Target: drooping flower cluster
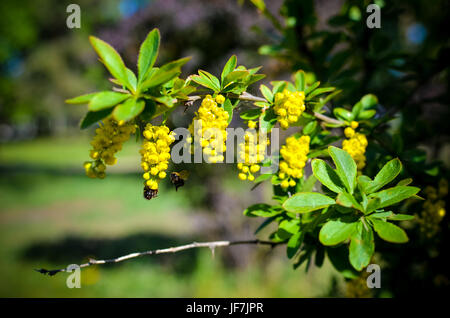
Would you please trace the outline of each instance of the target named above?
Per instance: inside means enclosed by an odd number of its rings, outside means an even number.
[[[350,138],[343,141],[342,146],[343,150],[347,151],[355,161],[357,165],[357,169],[360,171],[365,167],[366,163],[366,159],[365,154],[368,143],[367,138],[364,134],[356,132],[355,131],[359,124],[355,121],[351,121],[350,127],[345,128],[344,133],[347,138]]]
[[[297,122],[302,113],[305,109],[305,105],[304,101],[305,99],[305,95],[303,91],[292,92],[286,89],[284,89],[280,94],[280,92],[275,95],[275,103],[274,110],[278,121],[282,129],[287,129],[290,124]]]
[[[224,158],[223,154],[226,150],[226,146],[225,146],[227,135],[226,129],[228,125],[229,114],[223,108],[218,106],[218,103],[223,103],[225,100],[224,96],[218,95],[214,100],[211,95],[207,95],[203,100],[193,121],[188,128],[191,134],[199,138],[203,153],[207,162],[214,163],[219,162],[223,162]],[[187,142],[192,144],[192,138]]]
[[[248,123],[248,127],[252,130],[246,131],[244,136],[245,140],[238,145],[239,149],[239,161],[237,166],[240,171],[238,175],[239,179],[252,181],[255,179],[254,174],[260,170],[260,165],[264,158],[265,150],[270,141],[270,140],[264,136],[262,139],[260,135],[255,129],[258,123],[250,120]]]
[[[150,124],[147,124],[143,133],[144,139],[140,152],[141,154],[141,166],[144,171],[143,176],[145,180],[145,185],[149,187],[152,190],[158,190],[158,185],[160,180],[166,177],[170,157],[170,146],[175,140],[174,133],[170,131],[167,126],[154,126]]]
[[[300,179],[303,175],[303,169],[305,166],[307,160],[307,156],[309,152],[310,137],[308,135],[304,135],[297,139],[295,136],[288,137],[286,140],[286,144],[281,147],[280,153],[283,159],[281,160],[279,165],[280,171],[278,176],[281,180],[281,187],[285,189],[296,185],[295,179]]]
[[[124,142],[128,140],[131,134],[135,132],[136,128],[134,124],[126,123],[122,121],[118,122],[111,117],[106,118],[96,130],[96,134],[91,142],[93,148],[90,152],[90,157],[95,161],[86,161],[84,164],[86,175],[92,178],[98,178],[103,179],[105,176],[106,165],[113,165],[117,162],[117,158],[115,157],[115,153],[121,150]]]
[[[446,213],[445,206],[445,202],[443,199],[447,196],[448,192],[448,182],[443,178],[439,183],[438,189],[431,186],[427,186],[424,190],[426,200],[423,205],[423,209],[420,215],[417,219],[418,224],[419,222],[420,230],[421,234],[427,238],[432,238],[439,230],[439,224],[442,220]]]

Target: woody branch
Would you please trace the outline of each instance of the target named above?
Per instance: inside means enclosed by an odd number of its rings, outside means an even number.
[[[195,242],[185,245],[163,249],[150,250],[142,252],[136,252],[110,259],[101,260],[91,259],[86,263],[80,264],[79,267],[82,268],[88,267],[94,265],[100,265],[108,263],[117,263],[140,257],[149,255],[153,255],[175,253],[186,250],[205,247],[210,248],[213,253],[216,247],[222,247],[236,245],[252,244],[257,245],[269,245],[273,247],[279,244],[283,244],[285,242],[277,242],[265,241],[256,239],[254,240],[230,241],[197,242]],[[59,269],[52,270],[42,269],[35,269],[36,271],[45,275],[46,274],[52,276],[58,273],[67,271],[66,267]]]

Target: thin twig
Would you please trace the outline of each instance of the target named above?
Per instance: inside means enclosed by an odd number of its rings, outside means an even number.
[[[227,246],[248,244],[265,245],[269,245],[273,247],[279,244],[283,244],[286,242],[278,242],[264,241],[256,239],[254,240],[230,241],[197,242],[194,242],[190,244],[174,247],[164,249],[150,250],[142,252],[138,252],[132,253],[122,256],[110,259],[100,260],[91,259],[86,263],[78,265],[81,269],[93,265],[99,265],[109,263],[117,263],[129,260],[135,258],[148,255],[155,255],[160,254],[175,253],[186,250],[195,248],[208,247],[213,251],[217,247],[222,247]],[[61,269],[52,270],[42,269],[35,269],[36,271],[45,275],[46,274],[52,276],[58,273],[67,271],[66,267]]]
[[[314,116],[319,119],[326,122],[333,124],[342,125],[343,123],[343,122],[329,117],[320,113],[316,112],[314,112]]]

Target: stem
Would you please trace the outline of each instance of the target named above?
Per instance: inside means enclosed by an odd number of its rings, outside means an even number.
[[[129,260],[135,258],[148,255],[155,255],[160,254],[175,253],[186,250],[195,248],[208,247],[213,252],[216,247],[222,247],[227,246],[248,244],[263,245],[269,245],[272,247],[277,246],[275,245],[286,243],[284,242],[278,242],[264,241],[257,239],[252,240],[232,241],[196,242],[190,244],[174,247],[164,249],[150,250],[142,252],[138,252],[132,253],[122,256],[110,259],[100,260],[91,259],[86,263],[78,265],[81,269],[93,265],[99,265],[109,263],[117,263]],[[67,271],[66,267],[61,269],[52,270],[42,269],[34,269],[38,272],[52,276],[60,272],[65,272]]]

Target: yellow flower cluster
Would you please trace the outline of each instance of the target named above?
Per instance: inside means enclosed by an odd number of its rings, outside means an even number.
[[[310,137],[308,135],[304,135],[298,139],[293,136],[286,138],[286,145],[283,145],[280,151],[280,153],[283,159],[280,163],[280,171],[278,176],[281,180],[281,187],[285,189],[296,185],[296,181],[293,179],[300,179],[303,175],[303,169],[306,163],[307,159],[307,155],[309,152]]]
[[[228,125],[229,114],[223,108],[218,106],[218,102],[220,104],[225,102],[225,97],[222,95],[217,95],[214,101],[211,95],[207,95],[203,100],[193,121],[189,127],[190,135],[200,136],[200,144],[207,161],[211,163],[223,162],[224,158],[223,154],[226,150],[226,146],[225,146],[227,135],[226,129]],[[201,128],[194,132],[194,120],[201,124]],[[192,138],[188,139],[188,143],[192,143]]]
[[[278,92],[275,96],[275,102],[274,111],[277,116],[277,119],[282,129],[287,129],[290,124],[297,122],[299,117],[305,109],[305,105],[304,101],[305,99],[305,95],[303,91],[291,92],[285,88],[282,93]]]
[[[347,138],[350,138],[343,141],[342,146],[343,150],[347,151],[355,161],[357,165],[357,169],[361,170],[365,167],[366,163],[366,159],[365,154],[368,143],[367,138],[364,134],[355,132],[355,130],[358,126],[358,122],[352,121],[349,127],[345,128],[344,133]]]
[[[432,238],[439,230],[439,224],[442,220],[446,213],[445,206],[445,202],[443,199],[447,196],[448,192],[448,182],[443,178],[439,183],[438,189],[431,186],[427,186],[424,190],[426,200],[423,205],[423,209],[420,215],[417,219],[418,224],[419,222],[420,230],[421,234],[428,238]]]
[[[247,126],[254,131],[245,131],[245,138],[244,142],[239,144],[239,161],[243,161],[237,164],[238,169],[240,171],[238,175],[239,179],[252,181],[256,178],[252,175],[260,170],[260,164],[264,159],[264,155],[266,147],[270,142],[270,140],[266,138],[260,140],[260,136],[256,130],[255,130],[257,123],[253,121],[249,121]]]
[[[86,161],[84,164],[86,175],[92,178],[98,178],[103,179],[105,176],[106,165],[114,165],[117,161],[114,154],[122,149],[122,144],[129,139],[130,135],[135,132],[136,128],[134,124],[126,123],[122,121],[118,122],[111,117],[106,118],[96,130],[96,134],[91,143],[93,148],[90,152],[90,157],[95,161]]]
[[[141,155],[141,166],[144,171],[143,177],[145,180],[145,185],[149,187],[152,190],[157,190],[159,181],[167,176],[166,171],[167,170],[170,157],[170,145],[175,141],[174,133],[170,131],[168,127],[164,126],[154,126],[150,124],[147,124],[143,133],[144,138],[145,138],[140,151]]]

